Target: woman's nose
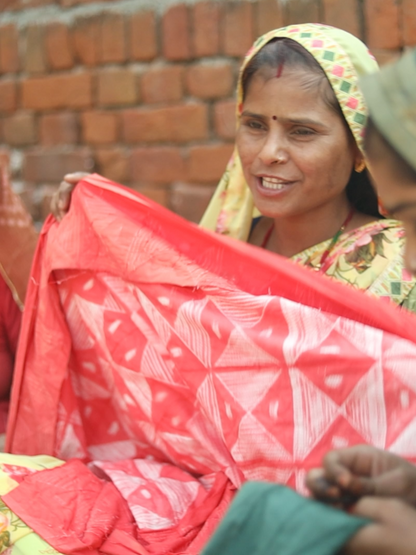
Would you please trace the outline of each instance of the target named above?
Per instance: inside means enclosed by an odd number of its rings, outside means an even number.
[[[281,164],[286,163],[289,157],[287,150],[285,147],[284,140],[280,137],[275,134],[269,134],[265,141],[259,154],[259,158],[261,159],[262,163],[266,165]]]

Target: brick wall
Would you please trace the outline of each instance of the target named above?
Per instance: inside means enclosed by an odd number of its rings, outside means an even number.
[[[321,0],[189,1],[180,5],[168,0],[109,0],[105,3],[86,0],[0,0],[0,138],[2,149],[10,152],[14,184],[38,221],[48,213],[50,195],[66,171],[93,170],[136,189],[190,219],[198,220],[206,205],[231,153],[234,134],[234,88],[241,59],[255,37],[272,28],[295,22],[318,21],[339,26],[363,38],[381,63],[390,60],[406,47],[416,44],[416,0]]]

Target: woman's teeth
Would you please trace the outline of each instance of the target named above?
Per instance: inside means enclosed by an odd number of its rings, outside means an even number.
[[[277,179],[271,178],[262,178],[262,186],[268,189],[279,190],[280,190],[284,188],[289,184],[287,182],[283,182]]]

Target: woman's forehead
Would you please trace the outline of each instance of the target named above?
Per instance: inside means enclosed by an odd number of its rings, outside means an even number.
[[[280,107],[283,110],[289,106],[293,109],[297,108],[300,111],[315,110],[321,112],[327,111],[332,114],[336,115],[325,100],[327,94],[331,94],[331,87],[325,77],[303,68],[285,68],[279,76],[273,74],[273,69],[269,67],[267,71],[257,71],[249,85],[243,106],[246,108],[253,104],[266,107],[270,105],[275,105],[276,109]]]

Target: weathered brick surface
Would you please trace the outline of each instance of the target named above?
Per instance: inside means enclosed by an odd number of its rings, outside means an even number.
[[[254,9],[252,3],[245,1],[239,2],[230,2],[225,5],[225,10],[222,35],[223,41],[223,52],[227,55],[240,57],[244,55],[252,45],[255,38],[254,21]]]
[[[403,41],[404,45],[409,46],[416,46],[416,2],[413,0],[402,0],[402,19],[403,37]]]
[[[365,0],[366,30],[366,38],[368,46],[373,49],[377,48],[384,49],[391,49],[400,48],[402,41],[399,26],[400,17],[399,4],[399,0],[384,0],[381,2],[378,0]]]
[[[232,93],[234,85],[234,73],[232,64],[228,63],[223,63],[212,65],[203,65],[199,64],[189,67],[186,74],[186,81],[188,93],[193,96],[203,99],[215,99],[229,96]]]
[[[17,82],[13,79],[2,79],[0,82],[0,113],[9,113],[14,111],[17,107]]]
[[[198,2],[193,8],[192,13],[192,26],[193,30],[192,39],[193,52],[196,57],[214,56],[218,54],[220,50],[220,29],[222,13],[222,4],[215,2],[209,1]]]
[[[131,157],[131,179],[133,183],[138,184],[154,183],[159,184],[168,184],[172,182],[179,181],[184,178],[185,170],[184,158],[180,149],[172,147],[155,147],[153,148],[138,148],[133,151]]]
[[[118,142],[119,132],[119,116],[116,114],[105,112],[90,111],[82,114],[81,123],[82,121],[82,138],[84,143],[91,144],[109,144]]]
[[[184,183],[173,184],[171,196],[171,205],[174,211],[183,217],[193,222],[198,223],[200,220],[208,205],[214,191],[215,191],[215,187],[202,186],[196,186],[192,184]]]
[[[158,186],[150,187],[137,186],[133,188],[146,197],[163,206],[169,207],[170,202],[170,198],[169,191],[167,187]]]
[[[284,5],[285,15],[284,14],[286,24],[292,24],[314,22],[319,22],[320,18],[320,5],[319,0],[291,0]]]
[[[181,100],[183,96],[184,67],[180,65],[171,65],[164,67],[157,67],[149,70],[142,75],[141,80],[141,98],[143,102],[148,104],[168,102],[176,102]]]
[[[271,30],[284,26],[284,20],[283,7],[281,3],[274,0],[261,0],[255,4],[255,32],[256,36],[260,36]]]
[[[45,52],[45,27],[35,24],[27,28],[24,34],[23,58],[25,71],[32,74],[41,74],[46,72],[47,66]]]
[[[122,106],[136,104],[138,100],[138,86],[136,73],[127,69],[118,68],[114,69],[102,69],[98,74],[98,105],[102,107],[111,106]]]
[[[41,116],[39,120],[39,135],[40,143],[45,146],[50,147],[63,144],[72,145],[78,143],[78,118],[77,114],[71,113],[54,113]]]
[[[163,51],[164,56],[167,60],[176,61],[188,60],[191,56],[190,21],[189,7],[184,4],[179,4],[169,8],[163,16],[162,23],[162,29]]]
[[[189,151],[189,156],[187,166],[187,181],[197,183],[209,183],[213,184],[217,183],[223,174],[234,148],[232,144],[226,144],[224,145],[218,145],[198,146],[192,147]]]
[[[20,66],[19,60],[18,31],[14,24],[0,26],[0,73],[13,73],[18,71]]]
[[[143,12],[139,12],[131,16],[129,33],[130,41],[130,57],[132,60],[143,61],[153,60],[158,54],[158,46],[156,26],[156,17],[153,11],[147,11]]]
[[[92,82],[93,76],[89,73],[82,73],[54,74],[44,77],[27,79],[21,83],[22,93],[22,104],[23,108],[37,110],[60,109],[69,109],[90,108],[92,101]]]
[[[74,51],[75,55],[77,61],[88,66],[94,66],[98,64],[100,60],[101,52],[100,44],[101,38],[101,19],[97,16],[91,16],[87,17],[81,17],[76,20],[72,30]]]
[[[102,19],[101,25],[100,42],[101,55],[100,57],[102,63],[121,63],[125,61],[127,52],[126,29],[126,25],[124,16],[120,14],[106,14]]]
[[[150,110],[148,109],[125,111],[123,115],[123,138],[128,143],[163,143],[168,142],[185,143],[208,138],[208,109],[206,105],[202,104],[188,104],[186,105],[175,106]]]
[[[69,30],[66,24],[59,23],[54,23],[47,26],[46,31],[46,56],[49,67],[53,70],[63,70],[72,68],[74,64],[73,49]]]
[[[323,0],[323,6],[325,22],[330,25],[340,28],[360,37],[361,32],[359,16],[359,0],[344,0],[341,2],[338,0]]]
[[[226,139],[234,139],[236,132],[236,102],[232,100],[228,100],[215,103],[214,110],[215,133],[221,138]]]
[[[27,152],[24,164],[24,177],[28,182],[59,184],[65,174],[78,171],[84,171],[91,172],[94,168],[93,159],[89,148],[79,148],[69,152],[51,149],[46,152],[37,148]]]
[[[15,147],[19,147],[31,145],[35,143],[37,138],[36,135],[36,124],[34,115],[30,113],[18,113],[5,119],[3,123],[3,137],[5,142],[9,145]]]
[[[113,146],[111,147],[101,147],[96,149],[95,152],[96,171],[107,178],[122,184],[127,184],[130,180],[130,151],[127,149]]]

